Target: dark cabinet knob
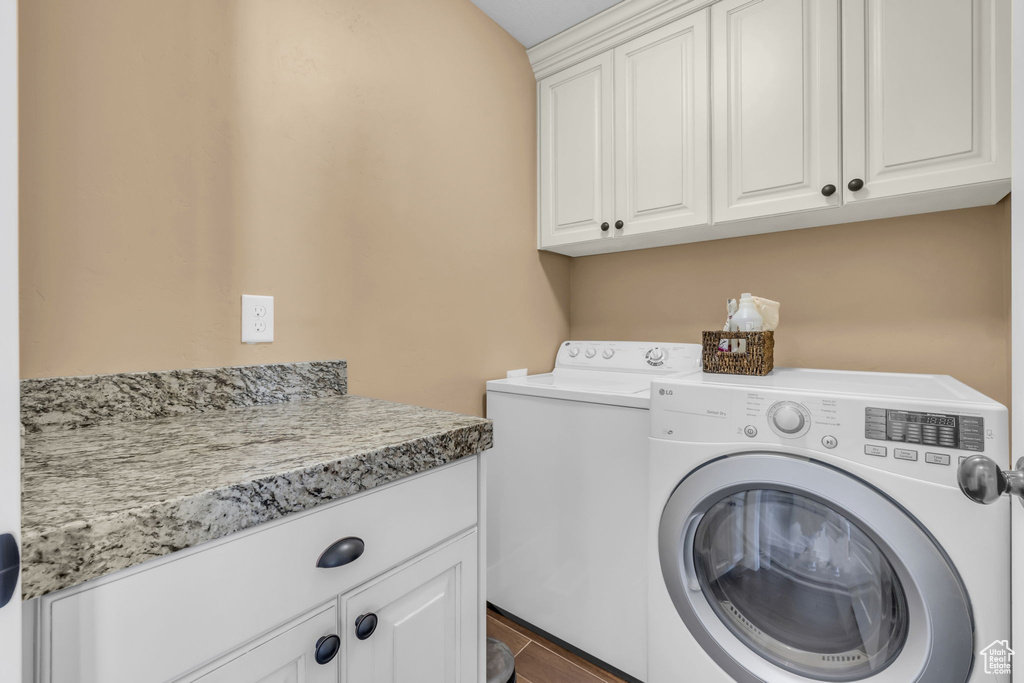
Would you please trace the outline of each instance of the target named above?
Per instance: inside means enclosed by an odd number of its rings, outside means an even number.
[[[14,536],[10,533],[5,533],[0,536],[0,609],[8,604],[13,597],[20,573],[20,555],[19,548]]]
[[[373,634],[377,626],[378,620],[377,616],[371,612],[357,617],[355,624],[356,637],[360,640],[366,640]]]
[[[340,649],[341,640],[338,635],[322,636],[317,642],[315,648],[315,661],[321,665],[325,665],[334,659]]]
[[[603,222],[600,227],[602,231],[607,232],[610,228],[610,226],[608,222]]]
[[[621,229],[625,226],[622,220],[617,220],[615,224],[615,228],[617,229]]]
[[[853,192],[856,192],[860,190],[864,187],[864,180],[857,178],[853,178],[848,184],[848,189]]]
[[[826,197],[830,197],[835,193],[837,188],[831,184],[826,184],[821,190],[821,194]]]
[[[363,553],[365,549],[365,544],[360,538],[354,537],[347,537],[337,541],[326,549],[318,559],[316,566],[320,568],[333,568],[342,566],[351,563],[360,557]]]

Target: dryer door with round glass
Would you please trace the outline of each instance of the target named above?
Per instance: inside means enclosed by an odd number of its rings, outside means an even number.
[[[973,627],[968,598],[959,576],[938,544],[911,516],[881,492],[846,473],[823,464],[776,454],[746,453],[715,460],[688,475],[674,491],[663,512],[659,532],[659,553],[663,577],[677,612],[703,648],[737,681],[845,681],[965,683],[973,662]]]

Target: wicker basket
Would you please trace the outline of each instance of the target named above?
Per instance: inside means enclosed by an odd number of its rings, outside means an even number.
[[[773,331],[759,332],[740,332],[704,331],[702,357],[704,372],[708,373],[765,376],[774,369],[774,335]],[[722,339],[735,340],[745,340],[745,353],[719,351],[719,344]]]

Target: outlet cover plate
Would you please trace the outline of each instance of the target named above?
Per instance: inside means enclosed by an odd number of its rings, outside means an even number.
[[[274,341],[274,300],[272,296],[254,295],[242,295],[242,325],[241,340],[245,343],[268,343]]]

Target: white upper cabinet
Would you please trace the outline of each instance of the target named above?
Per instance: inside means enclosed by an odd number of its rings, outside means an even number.
[[[614,251],[610,239],[628,243],[632,236],[709,224],[709,110],[707,12],[698,12],[539,81],[540,247],[570,252],[575,244],[591,251]]]
[[[610,228],[602,230],[601,225],[612,220],[613,206],[613,82],[611,53],[604,53],[541,81],[539,90],[540,178],[540,243],[546,247],[611,236]]]
[[[708,63],[707,12],[699,12],[620,46],[614,50],[615,98],[615,220],[612,233],[617,237],[709,223]]]
[[[644,0],[619,4],[527,51],[539,80],[539,248],[577,256],[993,204],[1010,191],[1010,0]]]
[[[836,190],[840,184],[839,53],[839,0],[725,0],[712,7],[713,82],[714,92],[714,218],[718,222],[839,206],[842,195]]]
[[[1008,29],[1011,3],[1007,0],[843,0],[844,76],[844,124],[845,180],[853,185],[845,189],[847,203],[999,180],[1010,177],[1010,46]]]

